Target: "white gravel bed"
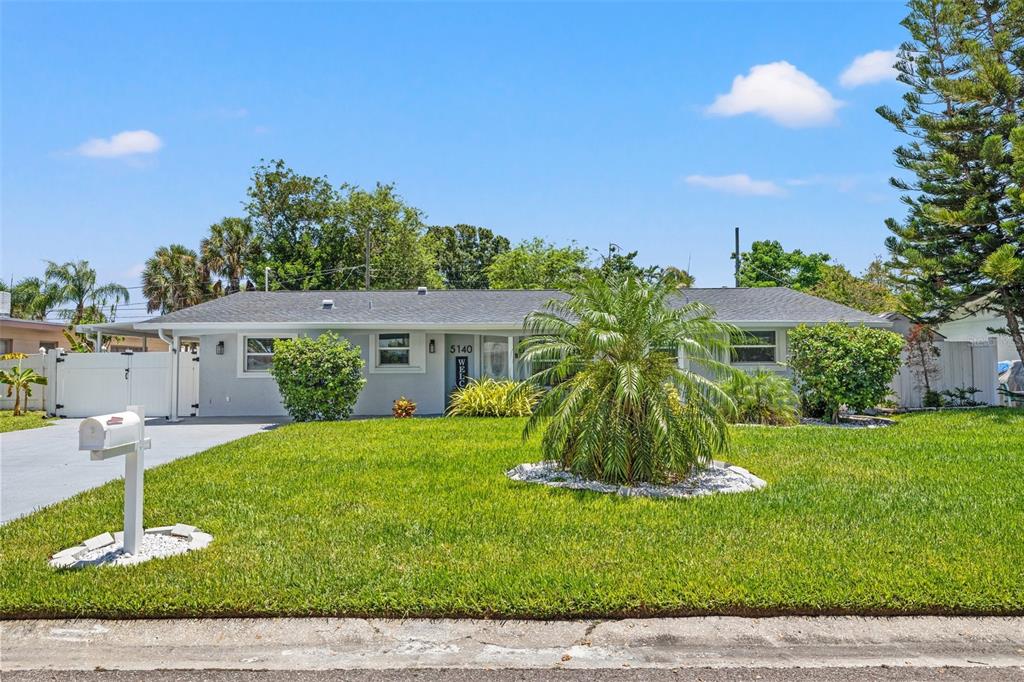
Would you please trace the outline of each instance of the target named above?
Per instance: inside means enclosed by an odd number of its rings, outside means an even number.
[[[537,463],[520,464],[505,473],[509,478],[516,481],[546,485],[551,487],[590,491],[628,496],[659,498],[689,498],[721,493],[735,493],[755,491],[766,486],[766,482],[744,468],[717,461],[705,469],[679,483],[672,485],[658,485],[643,483],[632,486],[620,486],[586,479],[565,470],[555,461],[545,461]]]
[[[49,562],[53,568],[81,568],[87,566],[128,566],[142,563],[154,559],[170,557],[206,547],[213,539],[212,535],[200,531],[191,526],[179,525],[158,527],[145,530],[138,551],[134,554],[127,553],[123,547],[123,532],[104,533],[75,546],[54,554]]]

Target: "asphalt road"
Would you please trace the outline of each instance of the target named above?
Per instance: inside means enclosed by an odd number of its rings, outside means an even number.
[[[388,670],[332,671],[249,671],[233,670],[165,671],[31,671],[4,673],[3,680],[7,682],[277,682],[423,682],[433,679],[442,682],[589,682],[593,680],[604,682],[924,682],[979,682],[1024,680],[1024,668],[986,668],[982,666],[947,668],[915,667],[829,668],[710,668],[619,670]]]

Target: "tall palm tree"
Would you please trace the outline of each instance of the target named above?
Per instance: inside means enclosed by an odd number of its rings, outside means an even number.
[[[672,308],[668,299],[676,293],[674,280],[648,284],[634,276],[607,280],[590,275],[567,300],[553,300],[526,318],[525,327],[529,334],[519,347],[523,360],[544,367],[531,376],[529,384],[549,387],[525,427],[524,438],[546,425],[541,443],[544,455],[580,475],[617,484],[673,480],[688,475],[727,447],[727,419],[733,404],[716,383],[703,375],[728,374],[731,370],[718,359],[727,357],[731,327],[713,320],[714,311],[696,302]],[[680,368],[676,348],[681,349],[687,358],[686,366]]]
[[[234,293],[240,290],[247,263],[258,255],[259,247],[254,238],[252,226],[248,220],[232,217],[228,217],[210,226],[210,235],[201,241],[200,248],[201,260],[213,275],[226,279],[228,283],[227,293]]]
[[[96,282],[96,272],[85,259],[59,264],[49,260],[44,274],[46,285],[52,289],[54,306],[69,305],[73,307],[60,311],[61,316],[69,320],[72,325],[79,323],[85,318],[105,317],[103,311],[109,304],[112,313],[118,303],[129,302],[129,291],[123,286],[116,283],[110,283],[98,286]]]
[[[159,247],[146,262],[142,275],[142,291],[147,300],[147,310],[151,312],[158,311],[165,313],[200,303],[205,299],[208,281],[205,277],[206,271],[195,251],[179,244]]]
[[[26,277],[11,286],[0,282],[0,291],[11,291],[11,315],[16,318],[32,320],[45,320],[49,310],[55,306],[56,291],[54,287],[48,285],[41,279],[37,277]]]

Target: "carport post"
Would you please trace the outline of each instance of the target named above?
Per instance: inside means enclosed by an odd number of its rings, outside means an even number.
[[[102,352],[102,336],[103,336],[101,331],[97,331],[95,335],[94,344],[94,352]]]
[[[172,334],[172,341],[170,349],[172,354],[171,359],[171,400],[169,421],[174,422],[180,421],[178,413],[179,375],[180,355],[180,340],[177,334]]]

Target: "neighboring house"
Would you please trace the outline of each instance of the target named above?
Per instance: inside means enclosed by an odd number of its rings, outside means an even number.
[[[0,355],[11,353],[38,354],[41,349],[68,348],[69,344],[63,334],[64,323],[41,320],[26,320],[12,317],[0,313]]]
[[[997,359],[1002,362],[1022,359],[1011,337],[1006,334],[995,334],[988,329],[1003,329],[1007,326],[1005,317],[984,307],[985,297],[969,303],[954,312],[950,321],[937,325],[936,329],[951,341],[984,341],[990,338],[997,338]]]
[[[355,407],[355,415],[389,415],[394,400],[403,395],[418,403],[418,414],[442,414],[452,390],[471,378],[523,378],[528,370],[516,357],[515,347],[523,332],[523,318],[562,292],[527,290],[428,290],[413,291],[312,291],[240,292],[135,324],[133,328],[177,339],[199,339],[199,414],[206,416],[260,416],[285,414],[276,385],[269,373],[274,339],[334,331],[362,349],[367,381]],[[716,310],[718,318],[746,330],[753,338],[736,348],[734,364],[750,369],[765,368],[784,372],[788,330],[802,323],[817,324],[834,321],[888,328],[887,320],[780,286],[776,288],[681,289],[678,301],[700,301]]]

